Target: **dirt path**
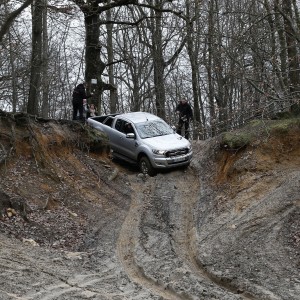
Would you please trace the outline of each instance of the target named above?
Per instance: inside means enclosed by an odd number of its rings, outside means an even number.
[[[165,299],[184,299],[173,291],[154,279],[146,275],[142,267],[138,265],[135,259],[135,249],[139,241],[139,229],[141,225],[141,218],[147,202],[147,191],[143,190],[132,195],[132,203],[129,211],[121,230],[117,246],[117,252],[122,266],[131,280],[144,288],[149,289],[152,294],[162,297]],[[141,186],[135,185],[135,190],[139,191]]]
[[[260,205],[261,218],[254,203],[252,210],[238,214],[226,214],[226,218],[219,216],[208,219],[211,204],[200,183],[199,171],[191,167],[186,170],[178,170],[143,180],[137,173],[133,172],[122,179],[124,186],[114,190],[112,202],[104,209],[99,209],[89,226],[91,230],[86,237],[86,247],[77,252],[71,252],[35,246],[29,241],[24,243],[1,234],[0,277],[0,300],[74,300],[85,299],[108,300],[161,300],[202,299],[213,300],[264,299],[269,300],[290,299],[297,300],[298,279],[294,269],[287,270],[292,277],[274,288],[255,280],[255,276],[251,272],[253,258],[257,258],[257,265],[261,266],[265,263],[273,268],[274,276],[267,275],[276,283],[276,272],[284,273],[283,264],[291,266],[290,258],[285,256],[281,243],[276,249],[272,247],[282,231],[289,216],[297,213],[297,201],[292,200],[290,205],[280,206],[284,184],[279,185],[278,197],[271,202],[263,199]],[[261,235],[257,225],[261,226],[265,239],[264,253],[259,241],[250,236],[241,244],[247,233]],[[248,251],[233,258],[227,247],[234,234],[239,238],[234,255]],[[290,197],[297,199],[298,182],[294,179],[288,189]],[[279,296],[281,292],[280,286],[292,286],[284,299]],[[276,218],[271,221],[262,215],[269,216],[272,210],[275,215],[281,215],[281,219]],[[239,228],[232,231],[229,224],[236,224]],[[236,280],[229,280],[233,274],[241,277]],[[215,251],[213,256],[207,256],[208,251]],[[204,227],[199,224],[205,216]],[[274,203],[278,203],[278,208],[274,209]],[[263,211],[264,203],[269,204]],[[237,270],[230,270],[238,265]],[[213,221],[214,225],[206,226]],[[255,251],[252,257],[251,248]],[[109,190],[105,196],[109,198]],[[259,254],[254,246],[258,246]],[[253,220],[253,215],[259,217]],[[243,264],[243,270],[238,264]],[[255,292],[256,297],[249,292]],[[277,251],[279,257],[274,256]],[[254,239],[256,244],[251,244]]]
[[[196,206],[199,199],[199,179],[191,167],[188,171],[175,171],[170,174],[161,174],[147,180],[143,187],[139,185],[134,185],[131,206],[125,221],[122,227],[117,245],[118,253],[122,266],[132,281],[149,290],[153,294],[166,299],[199,299],[201,294],[203,298],[216,299],[255,299],[244,295],[239,295],[236,289],[228,284],[222,283],[221,280],[210,275],[197,260],[197,252],[196,247],[197,243],[196,220],[194,216],[197,212]]]

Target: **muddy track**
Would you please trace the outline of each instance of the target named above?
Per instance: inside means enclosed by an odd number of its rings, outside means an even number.
[[[190,167],[188,169],[159,174],[151,178],[143,178],[135,172],[122,177],[122,185],[112,193],[103,188],[102,193],[103,199],[113,197],[105,207],[99,206],[89,226],[91,232],[87,234],[85,246],[77,252],[69,252],[26,245],[19,241],[6,239],[0,235],[2,250],[0,257],[0,282],[4,284],[0,291],[0,300],[63,300],[91,299],[102,300],[179,300],[183,299],[204,300],[281,299],[269,288],[258,282],[246,284],[248,279],[247,274],[235,279],[235,273],[225,272],[235,265],[234,261],[224,264],[220,263],[225,255],[224,241],[218,242],[218,235],[225,231],[224,240],[233,236],[228,230],[230,224],[239,224],[241,237],[259,229],[258,224],[266,235],[264,250],[264,255],[271,267],[277,250],[272,248],[282,226],[289,215],[296,209],[293,204],[274,207],[275,202],[266,202],[279,218],[272,221],[263,219],[263,214],[270,215],[269,211],[260,210],[261,214],[255,213],[257,204],[253,205],[253,213],[248,211],[237,215],[229,214],[227,219],[213,220],[216,225],[207,227],[207,210],[202,207],[204,194],[198,171]],[[290,195],[297,195],[298,185],[289,187]],[[209,253],[215,247],[220,252],[219,257],[215,257],[215,252]],[[284,256],[277,258],[279,266]],[[243,265],[247,268],[250,264],[246,261]],[[296,286],[291,295],[296,295]],[[255,223],[250,222],[256,216]],[[111,185],[119,183],[111,181]],[[205,217],[204,224],[200,221]],[[211,201],[205,198],[205,203]],[[251,295],[254,290],[256,296]]]
[[[122,227],[117,245],[118,256],[125,271],[133,282],[151,291],[151,293],[165,299],[198,299],[202,298],[217,299],[256,299],[249,294],[239,292],[238,288],[210,273],[203,267],[197,258],[197,238],[196,217],[200,186],[199,178],[191,167],[186,171],[175,171],[170,174],[160,174],[153,178],[148,179],[142,188],[140,184],[134,185],[130,210]]]
[[[180,222],[178,230],[174,236],[176,243],[178,255],[184,259],[184,261],[190,268],[192,273],[200,279],[205,279],[206,281],[210,281],[221,288],[229,292],[239,296],[243,299],[256,299],[254,296],[247,292],[240,292],[239,287],[230,283],[225,279],[208,272],[199,260],[197,256],[197,231],[196,224],[197,216],[196,218],[197,206],[200,195],[200,189],[198,175],[196,172],[187,176],[187,180],[185,181],[178,180],[178,191],[176,194],[175,201],[180,203],[180,212],[178,218]]]
[[[8,239],[1,235],[0,282],[4,285],[0,290],[0,300],[63,300],[91,299],[102,300],[179,300],[183,299],[204,300],[280,299],[270,289],[258,283],[245,287],[242,277],[234,282],[226,271],[235,263],[225,267],[217,263],[222,260],[212,255],[207,262],[213,262],[207,267],[202,250],[216,246],[213,241],[218,234],[214,228],[199,225],[203,208],[199,207],[202,197],[199,172],[191,167],[186,170],[178,170],[143,180],[136,172],[125,177],[122,193],[114,193],[112,201],[106,209],[98,208],[97,215],[90,225],[92,231],[87,237],[86,247],[77,252],[69,252],[26,245],[19,241]],[[272,255],[277,252],[271,247],[278,236],[278,230],[296,207],[289,205],[276,209],[276,214],[281,215],[281,219],[270,222],[260,218],[262,230],[269,231],[265,256],[269,258],[271,263]],[[248,212],[235,216],[240,220],[241,234],[256,229],[251,227],[252,214]],[[218,231],[226,230],[231,222],[232,215],[228,215],[231,221],[221,228],[220,223],[216,224]],[[252,291],[255,286],[256,298],[246,291]],[[297,193],[297,185],[294,189],[295,198]],[[223,248],[219,248],[221,254],[223,258]],[[288,191],[294,192],[291,186]],[[226,237],[232,235],[227,232]],[[289,299],[300,299],[296,297]]]

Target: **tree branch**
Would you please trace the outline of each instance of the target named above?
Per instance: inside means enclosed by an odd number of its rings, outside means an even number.
[[[3,24],[0,30],[0,42],[2,42],[2,40],[5,34],[6,34],[14,20],[16,19],[19,14],[33,2],[33,0],[26,0],[19,8],[9,14]]]
[[[47,5],[47,8],[54,12],[60,13],[67,14],[71,15],[73,10],[74,10],[74,7],[70,6],[72,5],[61,6],[63,7],[58,7],[51,5]]]
[[[116,87],[113,85],[109,83],[104,83],[103,81],[102,85],[103,84],[102,88],[104,89],[102,90],[112,90],[110,91],[115,90],[116,90]]]
[[[136,26],[144,20],[147,18],[145,17],[144,17],[140,19],[135,22],[131,22],[117,21],[99,21],[99,24],[103,25],[106,24],[114,24],[125,25],[129,25]]]
[[[163,65],[168,66],[176,60],[176,59],[179,55],[185,45],[187,38],[186,36],[185,36],[179,47],[175,52],[171,58],[166,62],[165,63],[165,64]]]

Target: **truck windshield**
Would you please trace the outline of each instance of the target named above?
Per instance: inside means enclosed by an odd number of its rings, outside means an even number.
[[[171,127],[166,123],[162,120],[157,120],[153,121],[149,121],[135,124],[138,133],[141,138],[143,139],[166,135],[173,134],[173,131]]]

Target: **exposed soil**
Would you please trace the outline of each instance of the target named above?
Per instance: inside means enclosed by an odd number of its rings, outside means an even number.
[[[259,135],[248,145],[239,149],[224,149],[219,137],[206,141],[193,141],[194,158],[189,168],[160,173],[154,177],[144,177],[136,167],[111,160],[106,138],[90,130],[81,124],[69,121],[37,120],[26,115],[11,115],[0,112],[0,207],[1,211],[0,228],[1,249],[0,254],[0,300],[19,299],[23,300],[74,299],[150,299],[217,299],[224,300],[247,299],[300,299],[300,125],[292,126],[286,131],[275,130],[265,135]]]

